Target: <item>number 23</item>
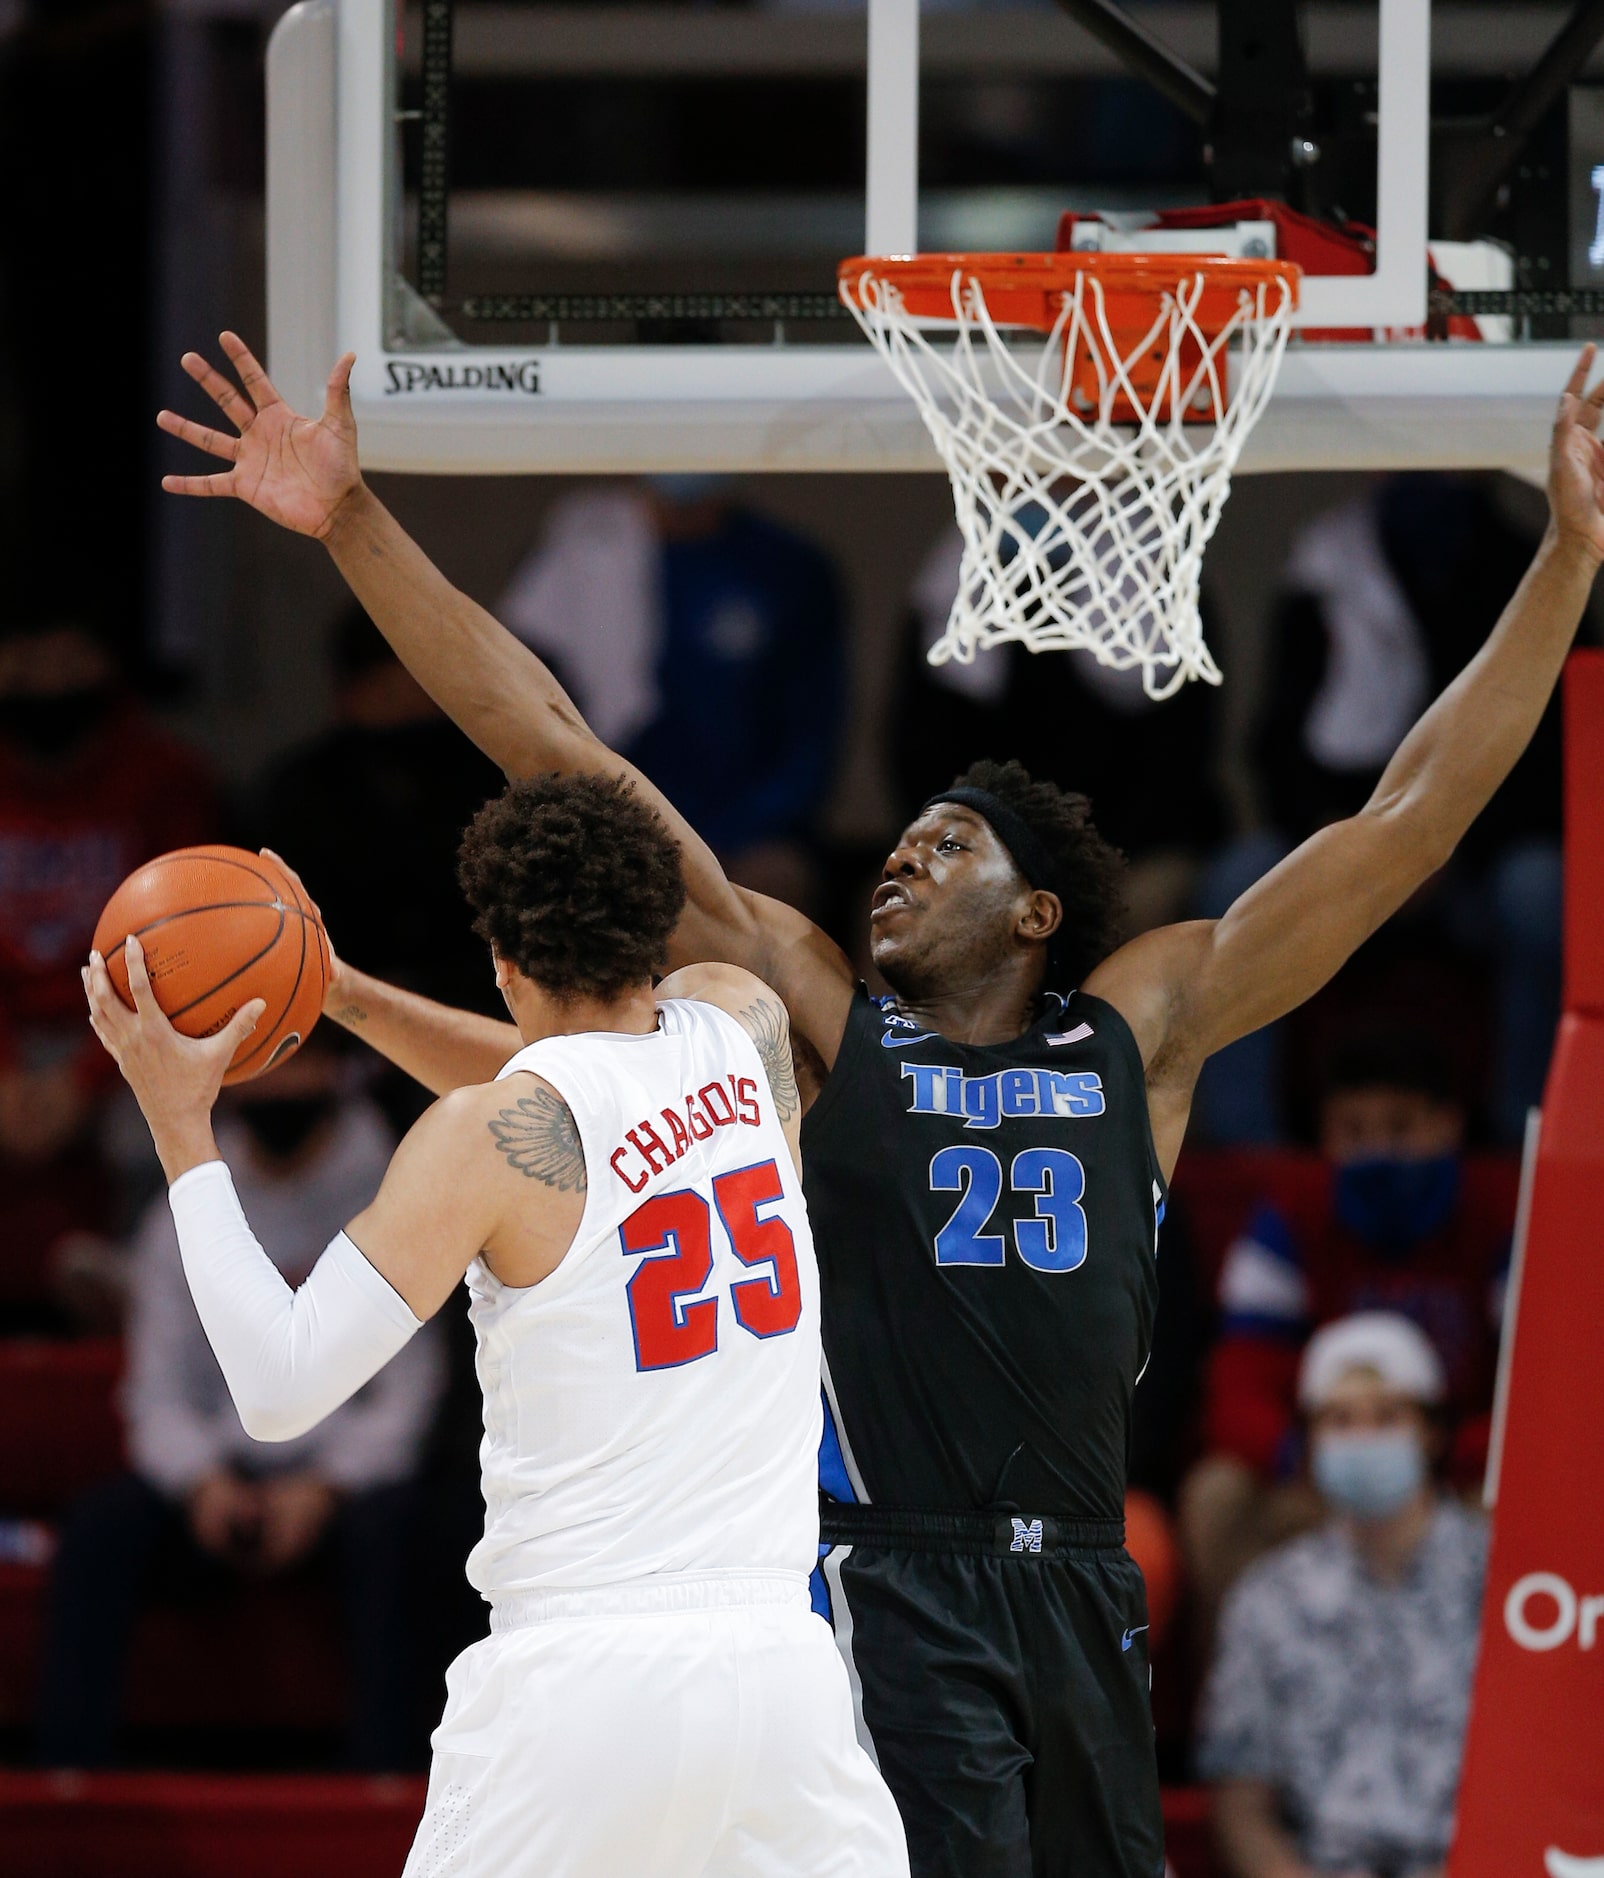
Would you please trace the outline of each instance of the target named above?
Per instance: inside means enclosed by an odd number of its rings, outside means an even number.
[[[1036,1195],[1032,1216],[1014,1221],[1014,1241],[1019,1258],[1032,1270],[1050,1274],[1076,1270],[1087,1258],[1087,1219],[1080,1202],[1085,1195],[1085,1167],[1075,1155],[1061,1149],[1039,1148],[1019,1152],[1012,1162],[1009,1183],[1013,1191]],[[942,1149],[931,1159],[930,1182],[932,1192],[960,1192],[961,1198],[934,1241],[936,1263],[940,1266],[1003,1266],[1007,1260],[1004,1236],[985,1232],[1002,1192],[1003,1170],[997,1155],[988,1148],[966,1144]]]

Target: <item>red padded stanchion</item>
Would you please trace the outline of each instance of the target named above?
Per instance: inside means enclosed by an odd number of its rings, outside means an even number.
[[[1567,1012],[1604,1016],[1604,651],[1574,653],[1566,668],[1564,697],[1566,818],[1565,846],[1564,1001]]]
[[[1451,1878],[1585,1878],[1604,1873],[1604,1463],[1604,1238],[1599,1225],[1604,1188],[1604,654],[1580,653],[1566,672],[1566,1011],[1547,1083],[1506,1359],[1501,1456],[1495,1446],[1493,1542],[1455,1844],[1450,1863]]]

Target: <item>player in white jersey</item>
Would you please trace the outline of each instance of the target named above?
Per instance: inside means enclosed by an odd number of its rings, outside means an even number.
[[[657,815],[620,781],[548,777],[516,784],[482,811],[463,842],[461,877],[524,1045],[492,1083],[458,1089],[433,1106],[400,1146],[379,1193],[292,1293],[255,1241],[214,1143],[209,1119],[224,1069],[260,1011],[248,1006],[214,1039],[182,1039],[156,1008],[136,939],[128,942],[135,1011],[122,1006],[97,955],[85,973],[93,1024],[139,1097],[167,1175],[183,1260],[199,1313],[249,1433],[291,1439],[363,1385],[467,1277],[485,1402],[485,1531],[468,1572],[491,1606],[491,1634],[454,1663],[409,1878],[906,1878],[903,1831],[890,1795],[856,1739],[846,1671],[806,1589],[819,1544],[815,1463],[820,1432],[818,1280],[798,1170],[799,1106],[783,1005],[762,981],[731,967],[695,967],[652,985],[686,897],[677,849]]]

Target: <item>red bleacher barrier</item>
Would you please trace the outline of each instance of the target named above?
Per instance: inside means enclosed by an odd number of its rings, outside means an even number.
[[[148,1774],[0,1773],[0,1862],[9,1878],[225,1878],[397,1878],[423,1808],[422,1779]]]
[[[1565,690],[1567,757],[1566,1006],[1544,1100],[1521,1263],[1506,1338],[1501,1455],[1495,1445],[1492,1550],[1451,1872],[1454,1878],[1577,1878],[1604,1873],[1604,1434],[1604,1254],[1599,1225],[1604,1179],[1604,655],[1582,652],[1571,659]]]
[[[160,1774],[0,1773],[0,1847],[8,1878],[240,1878],[397,1878],[423,1806],[422,1779],[321,1776],[216,1776]],[[1198,1789],[1169,1789],[1163,1794],[1167,1849],[1176,1878],[1212,1878],[1207,1795]]]

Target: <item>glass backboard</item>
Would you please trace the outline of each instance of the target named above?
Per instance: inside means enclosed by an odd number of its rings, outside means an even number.
[[[364,455],[376,468],[425,470],[912,469],[937,467],[918,417],[834,299],[834,265],[848,253],[1051,247],[1063,210],[1108,210],[1119,237],[1155,208],[1205,201],[1225,174],[1262,175],[1264,138],[1230,98],[1265,99],[1287,144],[1289,191],[1316,183],[1324,208],[1375,228],[1369,272],[1305,280],[1301,324],[1241,469],[1461,464],[1534,471],[1555,393],[1590,303],[1604,304],[1604,115],[1588,116],[1591,93],[1571,85],[1554,149],[1553,110],[1520,132],[1530,165],[1553,166],[1548,191],[1559,210],[1551,237],[1531,210],[1542,181],[1505,175],[1484,188],[1488,148],[1511,82],[1536,66],[1565,21],[1563,9],[1438,6],[1421,0],[1299,8],[1303,114],[1287,118],[1274,72],[1242,79],[1255,0],[1143,5],[1122,12],[1108,0],[772,0],[746,6],[304,0],[280,24],[269,61],[269,359],[285,390],[304,406],[342,349],[352,349]],[[1133,65],[1121,20],[1160,49]],[[1428,244],[1441,247],[1437,299],[1429,308]],[[1284,0],[1257,0],[1268,22],[1293,19]],[[1258,135],[1259,169],[1230,166]]]

